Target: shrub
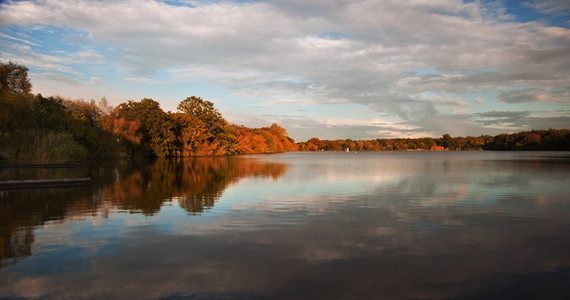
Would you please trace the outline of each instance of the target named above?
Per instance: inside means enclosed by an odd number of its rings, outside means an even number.
[[[75,140],[71,134],[67,133],[59,133],[52,131],[30,130],[13,135],[6,144],[4,151],[11,161],[21,163],[56,163],[69,162],[86,159],[88,155],[88,151],[86,147],[81,145]]]

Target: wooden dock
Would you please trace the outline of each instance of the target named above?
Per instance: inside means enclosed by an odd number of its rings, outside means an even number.
[[[89,185],[92,179],[88,177],[82,177],[80,178],[71,178],[49,179],[41,179],[19,180],[0,181],[0,190],[12,189],[29,188],[41,188],[64,187],[69,187],[78,186]]]
[[[53,163],[49,164],[0,164],[0,169],[27,169],[38,168],[36,169],[43,168],[77,168],[79,165],[79,163]]]

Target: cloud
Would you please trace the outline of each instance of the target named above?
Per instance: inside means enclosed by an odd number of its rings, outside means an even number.
[[[69,67],[72,61],[71,57],[50,55],[34,52],[32,47],[25,44],[12,44],[5,47],[9,50],[0,54],[0,56],[3,61],[15,61],[28,67],[32,67],[47,71],[59,72],[77,75],[81,74]]]
[[[473,117],[477,122],[483,126],[491,127],[498,126],[506,124],[514,124],[518,123],[522,120],[530,116],[530,112],[526,111],[517,111],[513,112],[503,111],[492,111],[488,112],[480,113],[474,115]]]
[[[34,78],[39,81],[55,81],[60,83],[63,84],[71,86],[77,86],[81,84],[81,82],[80,81],[75,79],[75,78],[60,74],[54,73],[49,73],[45,72],[47,73],[37,74],[39,75],[34,75]]]
[[[476,131],[484,129],[460,116],[471,113],[470,101],[455,94],[493,92],[499,100],[514,106],[535,101],[544,105],[567,103],[569,99],[570,74],[570,29],[535,22],[517,23],[501,4],[474,1],[468,3],[458,0],[416,1],[375,0],[361,1],[312,1],[282,0],[246,2],[183,1],[179,2],[136,1],[45,1],[6,2],[0,6],[0,23],[4,28],[34,26],[54,28],[72,28],[80,32],[85,44],[79,49],[61,56],[37,52],[34,39],[3,33],[2,39],[10,44],[2,49],[2,59],[18,58],[18,62],[45,70],[81,73],[87,80],[92,77],[105,78],[100,74],[89,74],[80,67],[89,64],[107,64],[107,70],[121,74],[123,78],[154,78],[168,86],[201,80],[207,80],[230,90],[232,97],[262,99],[263,105],[296,105],[300,102],[316,104],[338,105],[338,116],[342,115],[344,104],[360,105],[367,111],[396,116],[411,127],[438,135],[450,128],[463,128]],[[544,12],[563,11],[567,5],[559,1],[537,1],[527,4]],[[491,100],[479,98],[478,105],[493,111]],[[361,115],[360,120],[370,119]]]
[[[535,128],[540,128],[544,129],[553,128],[566,128],[570,121],[570,110],[566,110],[553,113],[522,111],[492,111],[474,114],[471,117],[472,120],[481,126],[487,128],[492,128],[495,130],[494,134],[498,134],[506,131],[511,132],[519,130],[529,130]]]
[[[566,16],[570,14],[570,5],[568,1],[562,0],[540,0],[536,1],[530,1],[524,2],[524,5],[531,7],[543,14],[566,15]]]
[[[504,102],[509,103],[536,102],[551,102],[570,103],[570,88],[565,87],[555,88],[550,89],[542,87],[536,88],[529,88],[511,91],[503,91],[499,93],[498,99]]]
[[[26,39],[13,36],[14,35],[7,34],[0,32],[0,38],[5,39],[16,41],[27,45],[30,46],[39,46],[39,44],[35,43],[32,42]]]
[[[82,51],[77,53],[77,56],[87,61],[100,62],[104,59],[103,55],[102,55],[91,49],[84,51]]]

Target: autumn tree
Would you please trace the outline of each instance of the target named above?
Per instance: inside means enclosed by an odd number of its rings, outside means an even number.
[[[274,123],[270,127],[256,128],[250,128],[243,126],[233,125],[232,129],[238,141],[237,144],[237,153],[242,154],[265,153],[277,153],[291,151],[296,151],[298,148],[293,139],[289,138],[287,131],[282,127]]]
[[[196,119],[201,122],[191,121],[196,124],[204,125],[206,130],[200,130],[202,136],[196,140],[202,139],[204,142],[201,147],[204,148],[209,148],[212,153],[210,154],[232,154],[236,153],[236,147],[237,141],[228,122],[224,119],[218,110],[214,106],[212,102],[193,96],[191,96],[181,101],[178,106],[178,110],[192,118]],[[188,145],[188,141],[182,140],[183,144]],[[195,152],[199,152],[199,148],[194,148]]]
[[[280,152],[295,151],[297,147],[296,146],[293,139],[290,138],[285,128],[282,127],[275,123],[274,123],[267,129],[271,134],[274,141],[275,148],[273,152]]]
[[[98,126],[100,126],[104,134],[102,143],[100,143],[99,155],[105,157],[105,156],[116,157],[130,157],[139,149],[144,148],[141,143],[142,137],[140,121],[136,120],[128,119],[122,116],[119,108],[117,107],[107,111],[98,119]]]
[[[174,113],[172,116],[175,126],[179,143],[178,155],[185,156],[191,156],[197,154],[210,136],[206,124],[199,119],[190,115],[183,113]]]
[[[319,138],[313,137],[307,141],[307,149],[310,151],[317,151],[322,149],[323,145],[323,143]]]
[[[176,155],[177,148],[177,140],[175,132],[175,126],[171,116],[162,110],[159,103],[149,98],[145,98],[138,102],[130,100],[126,103],[119,104],[119,111],[120,117],[124,118],[128,121],[138,121],[140,125],[139,131],[142,137],[141,144],[146,145],[153,155],[160,157],[172,156]]]
[[[266,139],[264,135],[262,134],[260,129],[256,129],[250,128],[240,125],[232,125],[232,129],[237,139],[237,152],[240,154],[268,153],[270,153],[270,149]]]

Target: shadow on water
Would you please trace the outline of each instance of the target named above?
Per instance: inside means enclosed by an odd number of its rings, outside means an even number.
[[[88,176],[92,178],[91,187],[44,189],[33,189],[0,191],[0,266],[17,263],[21,257],[31,256],[35,229],[51,221],[62,220],[69,217],[96,215],[100,212],[108,213],[110,209],[125,210],[132,213],[141,213],[148,216],[159,212],[164,203],[176,198],[182,208],[192,215],[199,214],[214,206],[227,187],[245,177],[269,177],[277,179],[287,171],[287,165],[280,163],[267,163],[247,157],[198,157],[198,158],[143,160],[126,160],[92,161],[80,168],[68,169],[11,169],[4,173],[0,172],[0,176],[19,179],[42,178],[58,178]]]

